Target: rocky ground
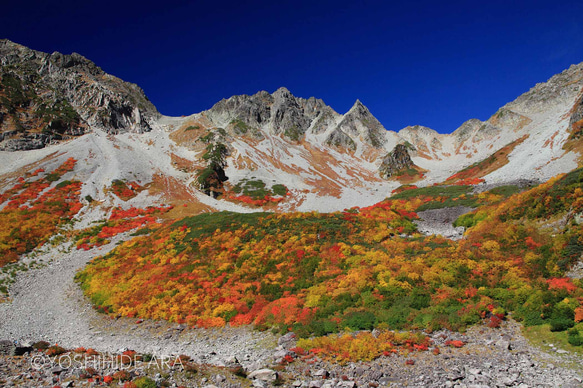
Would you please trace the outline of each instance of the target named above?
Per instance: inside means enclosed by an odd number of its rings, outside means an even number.
[[[410,352],[404,351],[369,362],[338,364],[310,355],[300,357],[290,350],[296,343],[293,332],[264,347],[269,356],[259,362],[253,362],[252,352],[239,358],[233,356],[221,357],[209,347],[205,356],[197,360],[177,352],[164,354],[132,353],[126,347],[114,352],[89,355],[85,349],[72,350],[59,356],[48,356],[45,351],[24,347],[10,349],[25,354],[20,356],[0,355],[0,385],[8,387],[33,387],[50,386],[69,387],[122,386],[124,379],[133,379],[136,383],[147,381],[161,387],[262,387],[275,386],[317,388],[336,387],[464,387],[583,387],[582,355],[561,350],[549,344],[550,351],[544,351],[530,345],[521,334],[519,324],[509,321],[496,330],[483,326],[474,327],[464,334],[441,331],[430,334],[434,346],[441,350],[440,355],[429,351]],[[179,328],[165,341],[178,343],[181,336],[199,332],[195,330]],[[461,340],[467,344],[461,348],[452,348],[444,344],[448,340]],[[158,324],[144,322],[140,328],[152,329]],[[233,346],[233,353],[245,349],[239,344]],[[8,348],[0,342],[0,354]],[[221,348],[221,339],[217,338],[216,347]],[[123,335],[119,334],[119,345],[123,344]]]
[[[473,208],[468,207],[458,206],[439,209],[426,210],[418,213],[419,219],[414,221],[416,224],[420,232],[428,235],[433,234],[442,236],[453,240],[457,240],[463,237],[464,227],[454,227],[453,222],[460,216],[473,210]]]

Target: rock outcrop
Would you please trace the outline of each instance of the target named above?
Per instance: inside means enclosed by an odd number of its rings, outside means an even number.
[[[33,50],[4,39],[0,41],[0,149],[12,151],[40,148],[57,141],[84,134],[91,127],[101,128],[111,135],[129,131],[138,133],[151,130],[152,123],[160,116],[156,109],[137,85],[125,82],[105,72],[89,60],[78,54],[64,55],[57,52],[50,54]]]
[[[414,164],[410,156],[406,145],[402,144],[398,144],[392,151],[383,158],[379,171],[382,178],[387,179],[414,166]]]

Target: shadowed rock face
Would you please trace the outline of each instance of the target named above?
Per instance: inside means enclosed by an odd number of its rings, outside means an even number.
[[[412,167],[414,164],[409,154],[406,146],[402,144],[398,144],[392,151],[383,158],[379,171],[380,175],[385,179],[387,179],[391,177],[397,173]]]
[[[57,141],[84,134],[92,126],[102,128],[111,135],[129,131],[138,133],[151,130],[151,123],[159,117],[159,113],[137,85],[125,82],[104,72],[92,62],[78,54],[65,55],[58,53],[48,54],[32,50],[7,40],[0,40],[0,149],[13,151],[40,148]]]
[[[354,150],[357,148],[356,143],[352,139],[352,138],[345,133],[341,129],[337,129],[330,133],[330,134],[326,140],[326,144],[332,146]]]
[[[583,94],[574,106],[573,113],[570,119],[571,137],[577,139],[581,137],[583,130]]]

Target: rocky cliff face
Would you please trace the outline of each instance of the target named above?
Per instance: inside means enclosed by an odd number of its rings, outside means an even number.
[[[404,171],[414,166],[414,164],[409,154],[407,145],[402,144],[398,144],[392,151],[383,158],[379,171],[381,178],[388,179],[395,175]]]
[[[154,120],[159,117],[159,113],[137,85],[125,82],[106,73],[92,62],[78,54],[66,55],[58,53],[48,54],[32,50],[7,40],[0,40],[0,150],[21,150],[41,148],[50,143],[85,133],[91,127],[99,127],[111,134],[115,134],[128,131],[137,132],[149,131]]]
[[[305,99],[293,96],[287,89],[282,87],[272,94],[262,91],[251,96],[247,95],[234,96],[228,99],[224,99],[216,104],[209,110],[204,113],[212,122],[221,127],[225,127],[234,122],[242,122],[245,126],[256,129],[261,129],[271,134],[282,135],[290,140],[297,141],[301,139],[313,123],[319,123],[321,130],[329,120],[338,115],[320,99],[313,98]]]
[[[241,122],[248,127],[262,130],[270,134],[279,135],[293,141],[299,141],[307,134],[318,135],[328,133],[323,143],[332,146],[355,151],[359,142],[376,148],[381,148],[386,140],[387,131],[382,125],[361,102],[357,101],[351,109],[344,115],[339,114],[321,100],[314,98],[304,99],[293,96],[287,88],[280,88],[272,94],[263,91],[251,96],[247,95],[235,96],[221,101],[204,113],[214,124],[220,127],[226,127],[235,122]]]
[[[571,133],[570,137],[573,139],[580,139],[583,134],[583,94],[579,99],[575,105],[573,109],[573,113],[571,116],[569,125],[571,129]]]
[[[328,141],[330,141],[330,137],[342,137],[342,134],[348,135],[352,138],[357,138],[361,140],[366,144],[370,145],[376,148],[381,148],[385,141],[386,130],[382,125],[358,99],[353,106],[344,116],[334,131],[330,136]]]

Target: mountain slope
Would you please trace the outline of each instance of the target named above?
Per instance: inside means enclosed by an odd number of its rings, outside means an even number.
[[[137,85],[125,82],[104,72],[92,62],[78,54],[66,55],[58,53],[48,54],[32,50],[7,40],[0,40],[0,149],[13,150],[40,148],[55,141],[81,135],[94,127],[102,128],[112,135],[126,131],[141,132],[151,130],[151,125],[160,115]]]
[[[331,211],[354,206],[369,206],[385,198],[402,183],[410,183],[411,178],[392,173],[401,169],[390,155],[398,144],[405,145],[416,174],[417,185],[423,186],[446,181],[460,171],[473,182],[479,179],[498,184],[523,178],[544,180],[577,167],[580,149],[577,135],[581,116],[583,64],[575,65],[502,107],[487,121],[469,120],[450,134],[440,134],[425,126],[411,126],[396,132],[386,129],[359,100],[346,114],[339,114],[319,99],[295,97],[288,89],[232,97],[218,102],[209,110],[186,117],[174,118],[161,116],[138,87],[106,74],[90,61],[78,55],[44,54],[4,40],[0,44],[1,81],[0,98],[0,147],[6,151],[39,148],[65,139],[70,141],[39,150],[13,153],[0,150],[0,183],[7,188],[16,181],[15,172],[46,165],[47,169],[71,157],[79,161],[75,173],[83,184],[81,192],[100,202],[103,212],[113,205],[142,206],[168,202],[183,203],[196,211],[219,210],[250,211],[261,208],[277,211],[308,210]],[[201,175],[208,166],[209,139],[225,150],[219,197],[212,198],[199,191]],[[117,181],[138,184],[142,189],[134,196],[122,199],[112,194],[111,187]]]

